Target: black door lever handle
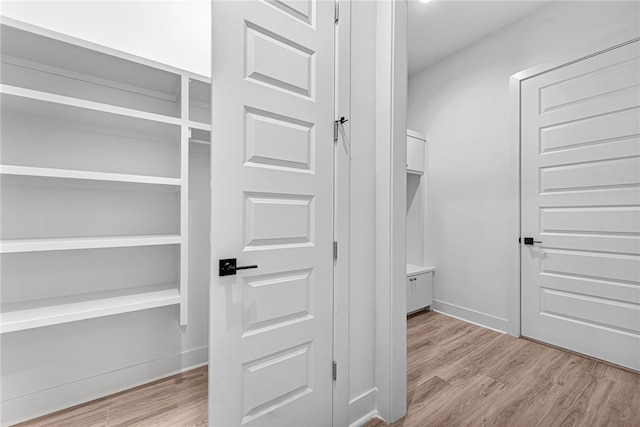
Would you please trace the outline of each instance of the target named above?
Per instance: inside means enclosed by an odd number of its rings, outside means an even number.
[[[251,269],[258,268],[258,265],[249,265],[245,266],[236,266],[236,268],[234,269],[238,270]]]
[[[219,259],[219,276],[235,275],[237,270],[240,270],[257,268],[259,267],[256,265],[237,266],[237,261],[236,257],[231,259]]]
[[[540,241],[535,241],[534,238],[528,237],[524,237],[524,245],[533,245],[535,243],[543,243]]]

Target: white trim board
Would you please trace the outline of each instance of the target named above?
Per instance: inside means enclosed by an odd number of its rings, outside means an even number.
[[[600,41],[567,53],[548,62],[522,71],[510,76],[509,87],[509,140],[513,142],[518,160],[517,167],[512,176],[517,177],[512,185],[517,185],[518,211],[513,213],[517,215],[518,223],[517,236],[521,237],[521,123],[520,119],[521,97],[521,84],[525,80],[546,72],[569,65],[615,48],[640,40],[640,27],[635,27]],[[520,244],[517,244],[517,251],[514,251],[514,257],[518,267],[517,272],[517,277],[513,277],[513,285],[509,287],[507,298],[509,313],[508,317],[510,320],[506,328],[508,334],[517,337],[521,337],[521,256],[520,252],[522,248]]]
[[[157,359],[146,362],[61,385],[1,402],[0,411],[2,418],[0,422],[2,427],[8,426],[103,397],[206,365],[208,361],[208,345]]]
[[[349,414],[348,421],[349,419],[349,427],[359,427],[364,425],[367,421],[375,416],[378,411],[374,409],[376,405],[377,393],[377,389],[375,387],[361,394],[350,401],[348,410]]]
[[[440,300],[434,299],[432,309],[434,311],[475,325],[502,333],[507,333],[509,323],[507,319],[502,318],[484,313],[474,310],[445,302]]]
[[[355,421],[351,424],[350,423],[349,427],[361,427],[365,425],[368,421],[374,418],[379,418],[378,415],[378,410],[374,410],[372,411],[361,418]]]

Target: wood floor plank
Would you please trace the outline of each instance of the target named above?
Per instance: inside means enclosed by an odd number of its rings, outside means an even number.
[[[495,400],[491,405],[485,408],[481,414],[478,414],[483,421],[483,425],[498,426],[513,426],[520,425],[527,426],[536,424],[536,420],[541,414],[542,410],[551,410],[554,406],[554,402],[548,402],[547,399],[554,385],[550,382],[542,378],[536,377],[531,377],[516,383],[511,383],[504,386],[500,393],[494,396]]]
[[[423,413],[430,411],[432,407],[445,404],[446,400],[443,396],[448,396],[452,387],[450,384],[438,377],[433,377],[422,383],[421,387],[413,391],[411,397],[409,404],[414,410],[411,415],[406,417],[400,425],[405,426],[412,426],[419,422]]]
[[[477,413],[481,408],[491,405],[491,402],[496,401],[494,397],[504,386],[492,378],[482,375],[475,375],[473,381],[469,381],[462,387],[455,387],[453,392],[447,400],[447,403],[433,407],[429,414],[424,414],[428,417],[417,419],[414,425],[419,426],[424,424],[426,418],[432,425],[443,426],[458,426],[466,424],[473,420],[477,420]]]
[[[182,420],[196,426],[201,413],[194,412],[194,406],[200,409],[204,407],[206,414],[207,386],[207,379],[201,368],[200,370],[190,371],[173,378],[157,382],[154,387],[146,388],[137,393],[123,393],[110,399],[109,413],[107,423],[108,427],[115,426],[146,426],[169,425],[184,425],[178,423]]]
[[[435,373],[453,384],[462,387],[469,381],[473,380],[475,376],[487,371],[488,368],[494,365],[503,357],[506,346],[510,343],[509,337],[495,333],[494,336],[489,336],[484,339],[484,342],[478,343],[475,348],[467,357],[453,358],[450,363],[440,367]]]
[[[17,424],[17,426],[42,427],[64,426],[73,427],[106,427],[107,423],[108,405],[99,400],[77,406],[42,417],[23,423]]]

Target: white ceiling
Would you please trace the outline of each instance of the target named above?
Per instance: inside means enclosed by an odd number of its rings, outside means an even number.
[[[492,1],[478,0],[465,1],[457,0],[433,0],[427,3],[422,3],[418,0],[409,0],[408,47],[408,54],[409,76],[420,70],[490,34],[518,20],[549,3],[549,1],[517,1],[497,0]]]

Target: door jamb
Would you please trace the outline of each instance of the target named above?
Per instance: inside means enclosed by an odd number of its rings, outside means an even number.
[[[521,86],[524,81],[530,78],[583,60],[588,58],[625,45],[640,40],[640,27],[636,27],[576,50],[567,53],[541,65],[535,66],[512,75],[509,82],[509,139],[515,143],[517,160],[517,170],[512,174],[517,176],[516,180],[518,199],[518,226],[517,235],[521,237],[522,216],[521,171],[522,158],[521,151]],[[517,337],[521,337],[521,289],[522,285],[521,262],[521,253],[522,245],[518,244],[517,261],[518,268],[517,272],[518,276],[509,290],[508,298],[510,311],[509,315],[508,334]]]
[[[338,243],[338,252],[334,262],[333,301],[333,359],[336,364],[336,379],[333,384],[333,426],[347,426],[349,422],[349,365],[350,319],[350,141],[350,121],[338,125],[338,140],[334,142],[334,241]],[[350,118],[351,100],[351,0],[334,0],[340,7],[340,18],[335,27],[335,67],[334,84],[335,94],[334,121],[341,117]]]
[[[406,158],[407,62],[407,24],[408,4],[407,0],[377,2],[376,82],[376,206],[375,343],[375,382],[377,389],[377,406],[378,416],[390,424],[406,415],[407,400],[406,271]]]

